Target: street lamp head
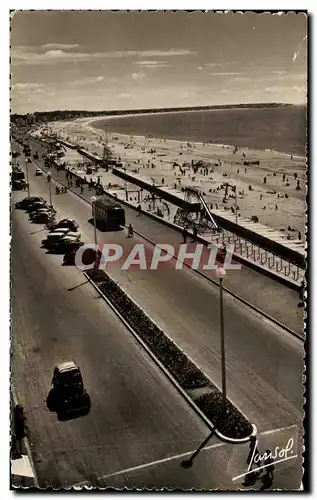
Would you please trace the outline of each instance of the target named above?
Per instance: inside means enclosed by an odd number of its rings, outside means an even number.
[[[97,200],[96,196],[92,196],[91,198],[91,202],[93,203],[97,201]]]
[[[226,275],[226,272],[224,268],[220,267],[218,267],[216,271],[216,275],[219,279],[223,279]]]

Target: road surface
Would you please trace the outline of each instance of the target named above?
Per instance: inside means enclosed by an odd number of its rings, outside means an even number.
[[[230,398],[259,428],[261,432],[292,426],[302,421],[302,392],[301,381],[303,348],[300,342],[290,337],[231,298],[225,297],[228,392]],[[218,313],[218,291],[203,279],[196,276],[189,270],[177,271],[166,266],[163,273],[136,270],[129,272],[120,273],[118,268],[112,267],[111,272],[146,310],[213,380],[220,387],[220,355]],[[92,241],[93,229],[87,220],[90,216],[87,204],[74,195],[69,194],[53,198],[61,216],[75,217],[81,225],[81,231],[86,241]],[[47,197],[47,184],[45,180],[34,176],[35,168],[30,167],[32,192]],[[133,244],[121,233],[99,233],[97,238],[113,242],[120,242],[126,247]],[[298,478],[299,468],[293,470],[294,478],[296,471]]]

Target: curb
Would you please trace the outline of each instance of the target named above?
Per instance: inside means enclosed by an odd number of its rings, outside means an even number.
[[[35,468],[31,452],[31,450],[27,436],[24,437],[24,442],[27,453],[34,476],[34,487],[39,489],[39,484],[38,482]],[[18,404],[18,400],[16,392],[12,382],[11,380],[11,387],[10,389],[12,396],[15,407]]]
[[[83,274],[90,283],[109,306],[120,320],[130,332],[164,374],[196,413],[204,422],[210,430],[214,430],[215,428],[214,424],[210,421],[198,407],[174,378],[171,374],[140,337],[112,303],[84,271]],[[243,444],[249,442],[252,437],[257,435],[257,428],[255,424],[251,424],[253,430],[251,435],[245,438],[238,439],[226,437],[217,430],[215,430],[215,435],[222,441],[229,444]],[[133,303],[138,306],[132,298],[123,290]],[[173,341],[177,348],[177,344]]]
[[[223,287],[224,292],[231,296],[235,299],[241,302],[255,312],[264,317],[280,328],[286,331],[291,335],[298,339],[298,340],[305,341],[306,338],[280,322],[273,317],[266,313],[238,295],[227,288]],[[198,270],[194,269],[188,264],[184,261],[183,264],[194,272],[219,288],[218,282],[209,277],[202,273]],[[136,230],[134,230],[135,234],[142,238],[148,242],[155,247],[157,244]],[[90,205],[92,203],[68,186],[67,189],[84,201]],[[147,212],[141,211],[143,215],[151,217],[160,222],[162,222],[166,225],[170,225],[166,221],[162,220],[152,214],[148,214]],[[65,187],[66,186],[52,175],[52,180],[57,183]],[[129,204],[125,201],[122,202],[130,208],[136,210],[136,208]],[[175,230],[180,231],[176,226],[168,226]],[[105,193],[111,198],[115,199],[115,197],[108,193]],[[174,254],[172,257],[177,260],[177,258]],[[33,159],[32,161],[35,165],[36,164]],[[44,172],[43,168],[39,167]],[[80,177],[75,174],[72,174],[78,177]]]

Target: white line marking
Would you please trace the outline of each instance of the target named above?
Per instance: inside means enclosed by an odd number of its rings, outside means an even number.
[[[247,475],[265,468],[273,465],[279,463],[292,459],[294,459],[298,457],[298,455],[293,455],[295,456],[288,457],[271,463],[257,468],[250,471],[242,474],[233,478],[232,480],[234,481],[241,478],[246,476]]]
[[[140,470],[149,467],[162,464],[171,461],[186,457],[191,455],[197,450],[191,450],[181,454],[171,456],[166,458],[143,464],[133,467],[125,469],[112,473],[105,475],[100,477],[99,480],[105,479],[123,474]],[[200,451],[207,451],[211,449],[221,447],[226,445],[228,443],[217,443],[204,448]],[[75,486],[80,486],[86,484],[87,483],[80,483]]]
[[[295,427],[299,428],[300,426],[297,424],[293,424],[293,425],[276,429],[265,431],[258,434],[261,435],[268,435],[273,434],[278,432],[282,432],[293,428]]]
[[[99,477],[98,480],[101,480],[127,473],[136,471],[140,470],[157,465],[189,456],[193,454],[195,450],[190,450],[190,451],[180,454],[172,456],[162,459],[156,461],[150,462],[133,467],[125,469]],[[292,425],[287,427],[270,430],[259,433],[259,435],[266,435],[275,433],[298,427],[298,424]],[[207,451],[212,449],[221,447],[227,445],[231,445],[228,443],[223,442],[211,445],[204,448],[200,451]],[[79,488],[89,484],[87,481],[71,486],[74,487]],[[242,476],[238,476],[232,480],[242,477],[247,474],[243,474]],[[259,469],[254,469],[249,472],[253,472]],[[295,457],[289,457],[294,459]]]

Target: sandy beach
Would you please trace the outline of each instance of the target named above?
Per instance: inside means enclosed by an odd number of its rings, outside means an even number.
[[[260,223],[280,231],[292,239],[297,239],[300,231],[302,240],[305,234],[306,186],[306,158],[265,150],[243,149],[228,145],[220,145],[211,143],[185,142],[158,138],[107,133],[108,146],[112,152],[112,157],[120,159],[127,170],[151,179],[158,185],[164,185],[180,190],[185,186],[195,186],[201,190],[206,200],[215,209],[233,211],[235,206],[233,190],[229,187],[227,201],[223,202],[225,190],[223,183],[237,186],[238,198],[238,216],[249,218],[256,214]],[[106,132],[92,126],[96,118],[86,118],[74,121],[50,123],[45,129],[59,138],[81,147],[94,154],[101,156],[106,138]],[[83,163],[76,152],[67,150],[64,160],[73,169],[84,172]],[[112,174],[105,173],[99,169],[98,174],[103,185],[107,186],[113,179]],[[200,165],[194,170],[192,165],[199,161]],[[118,180],[118,186],[122,187],[122,181]]]

